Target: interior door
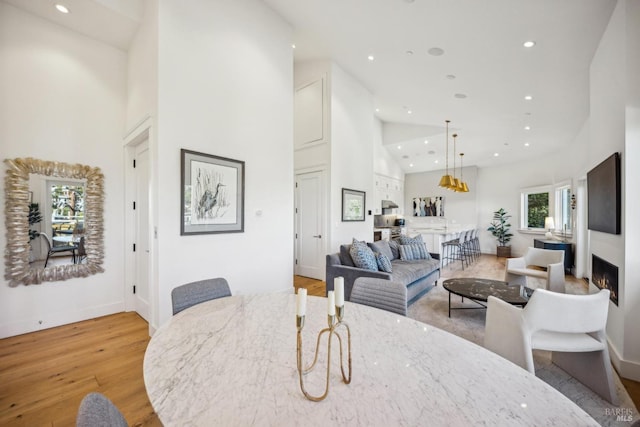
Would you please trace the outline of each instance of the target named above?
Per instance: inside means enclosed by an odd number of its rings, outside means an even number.
[[[135,226],[134,278],[134,287],[135,311],[146,320],[149,321],[149,264],[150,250],[149,215],[149,145],[148,139],[135,147],[135,166],[134,170],[135,194],[134,222]]]
[[[320,171],[296,175],[296,257],[295,274],[324,281],[324,266],[325,246],[324,242],[327,238],[323,235],[324,209],[322,201],[323,187],[323,175]]]

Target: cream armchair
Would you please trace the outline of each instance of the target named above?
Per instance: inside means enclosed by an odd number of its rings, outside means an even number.
[[[545,280],[545,289],[561,293],[565,293],[564,270],[564,251],[552,250],[528,247],[527,251],[523,257],[515,258],[510,258],[506,259],[505,279],[509,284],[527,286],[527,276],[538,278]],[[545,267],[546,271],[529,268],[530,266]]]
[[[535,374],[532,349],[552,351],[552,362],[561,368],[605,399],[617,406],[618,400],[614,384],[605,331],[609,304],[609,290],[602,290],[596,294],[584,295],[569,295],[538,289],[532,295],[527,305],[523,308],[516,307],[492,296],[488,297],[484,346],[488,349]]]

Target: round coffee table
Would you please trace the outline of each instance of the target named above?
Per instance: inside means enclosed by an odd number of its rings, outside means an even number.
[[[481,309],[487,307],[481,302],[487,302],[489,296],[493,296],[513,305],[525,306],[534,290],[526,287],[516,285],[510,286],[507,282],[495,280],[478,278],[454,278],[445,280],[444,279],[443,286],[449,293],[449,317],[451,317],[451,310],[470,309]],[[451,307],[451,293],[462,297],[462,301],[466,298],[481,306],[479,307]]]

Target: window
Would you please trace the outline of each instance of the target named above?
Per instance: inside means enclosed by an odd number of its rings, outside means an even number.
[[[571,189],[570,182],[565,182],[555,185],[544,186],[525,188],[521,192],[520,230],[544,231],[545,218],[549,216],[553,217],[556,226],[555,231],[571,232],[571,211],[570,207]]]
[[[50,224],[53,238],[59,235],[74,233],[82,233],[84,226],[84,210],[85,188],[83,182],[65,181],[48,181],[47,184],[51,214],[50,219]]]

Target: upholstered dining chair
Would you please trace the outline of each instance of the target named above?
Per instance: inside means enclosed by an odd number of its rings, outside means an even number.
[[[76,427],[128,427],[126,420],[119,410],[107,397],[100,393],[93,392],[86,395],[81,402],[76,419]]]
[[[54,246],[51,240],[47,234],[42,232],[38,234],[43,237],[47,245],[48,249],[47,255],[44,266],[46,269],[50,256],[56,253],[67,252],[71,252],[73,263],[75,263],[76,246],[70,244],[68,245]]]
[[[552,351],[552,362],[561,368],[605,399],[614,404],[618,404],[605,331],[608,313],[610,291],[605,289],[597,293],[588,295],[571,295],[536,289],[525,308],[516,307],[490,295],[488,299],[484,345],[488,349],[535,374],[532,349]]]
[[[174,288],[171,293],[172,301],[173,315],[174,315],[190,307],[203,302],[232,295],[227,281],[223,278],[214,278],[188,283]]]

